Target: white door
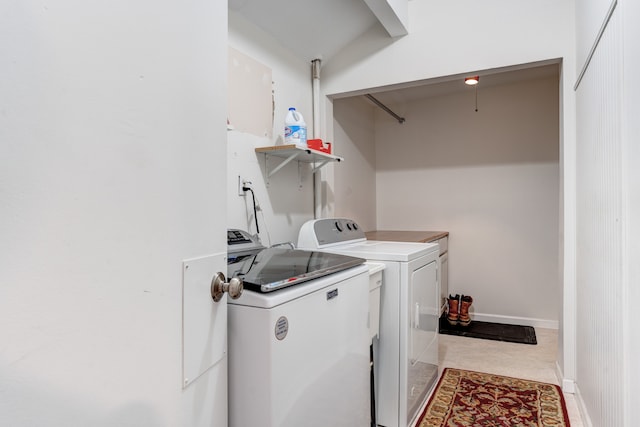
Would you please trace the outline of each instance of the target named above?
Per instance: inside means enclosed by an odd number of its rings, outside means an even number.
[[[182,83],[191,94],[193,102],[186,102],[187,112],[197,116],[187,120],[195,126],[186,134],[185,149],[180,153],[185,164],[190,165],[186,188],[192,195],[184,207],[185,221],[194,221],[189,229],[199,235],[190,235],[189,252],[184,254],[182,266],[183,282],[182,367],[183,404],[181,426],[226,427],[228,422],[227,294],[222,295],[219,301],[214,301],[211,294],[212,278],[220,271],[226,278],[227,178],[226,152],[227,82],[227,2],[198,2],[210,24],[199,27],[187,41],[195,47],[198,58],[194,59],[193,75],[197,83]]]
[[[226,299],[214,305],[208,291],[213,272],[225,272],[226,232],[226,155],[227,1],[106,1],[60,0],[46,3],[36,0],[0,1],[0,308],[0,426],[156,426],[223,427],[227,426]],[[192,294],[201,291],[200,298],[191,302]],[[188,287],[183,308],[183,283]],[[185,384],[183,362],[189,377]]]

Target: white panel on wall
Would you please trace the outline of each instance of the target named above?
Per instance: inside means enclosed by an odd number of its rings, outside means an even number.
[[[228,124],[232,129],[271,139],[273,132],[273,111],[272,72],[270,68],[234,48],[229,47],[228,70],[229,83],[228,88]]]
[[[220,301],[214,301],[211,292],[212,280],[218,272],[222,272],[228,282],[231,278],[226,277],[226,252],[222,253],[183,261],[182,312],[183,322],[182,326],[183,378],[183,387],[193,384],[199,377],[224,359],[227,353],[227,302],[228,296],[225,292]]]
[[[577,363],[576,382],[579,395],[593,426],[623,426],[624,379],[623,375],[624,359],[623,330],[620,326],[621,308],[624,304],[621,265],[623,242],[621,216],[622,212],[621,171],[622,162],[621,149],[621,48],[619,14],[614,13],[577,91]]]

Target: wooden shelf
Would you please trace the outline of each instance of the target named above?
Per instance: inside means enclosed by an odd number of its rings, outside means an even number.
[[[306,163],[314,163],[313,173],[325,165],[330,162],[339,162],[344,160],[343,158],[312,149],[308,148],[301,148],[294,145],[280,145],[276,146],[261,147],[255,148],[255,152],[264,154],[267,156],[273,156],[285,159],[271,171],[266,171],[268,177],[272,176],[288,163],[294,160]]]

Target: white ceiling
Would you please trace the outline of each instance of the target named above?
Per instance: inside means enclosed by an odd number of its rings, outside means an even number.
[[[270,35],[299,58],[310,61],[314,59],[327,60],[374,25],[382,25],[363,0],[228,0],[229,9],[240,15]],[[465,75],[453,75],[367,91],[384,104],[390,106],[406,103],[425,98],[458,92],[471,89],[463,83]],[[478,71],[471,70],[467,75],[480,75],[480,87],[485,87],[559,74],[558,61],[544,61],[539,63],[514,66],[498,69]]]
[[[293,52],[296,56],[309,61],[316,59],[327,60],[345,46],[362,34],[373,25],[381,25],[373,13],[363,0],[228,0],[228,8],[237,13],[272,36],[281,44]]]

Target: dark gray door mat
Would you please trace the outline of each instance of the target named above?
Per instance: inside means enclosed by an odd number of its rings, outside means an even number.
[[[455,335],[468,337],[500,341],[537,345],[535,329],[530,326],[512,325],[478,321],[473,321],[467,326],[457,325],[453,326],[449,324],[446,318],[446,314],[440,317],[439,330],[440,334]]]

